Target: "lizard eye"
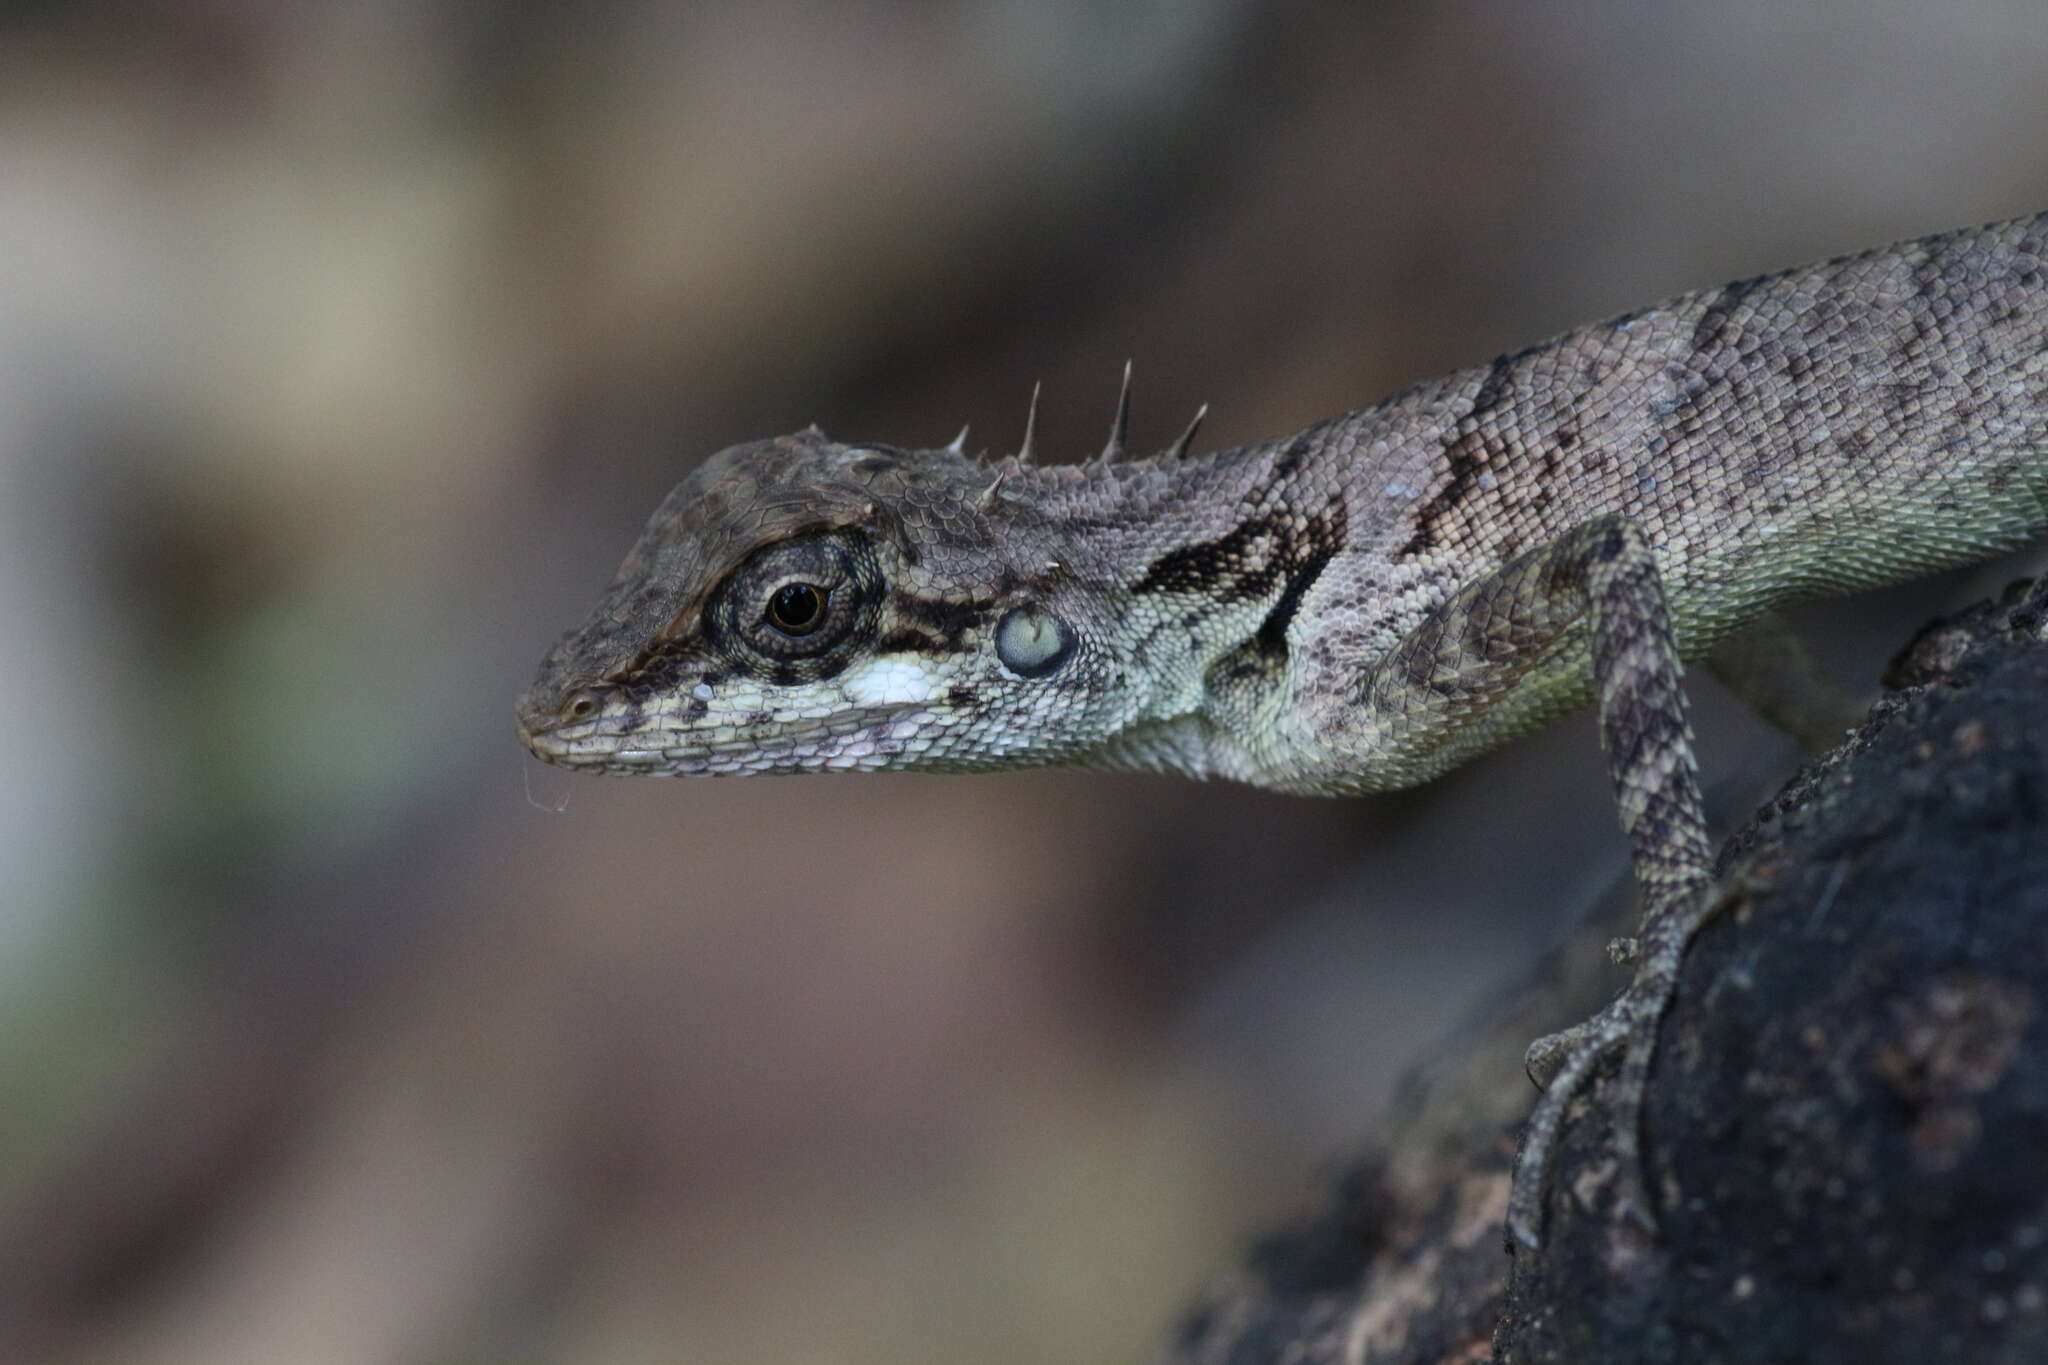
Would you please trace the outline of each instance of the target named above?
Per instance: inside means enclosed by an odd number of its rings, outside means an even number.
[[[766,619],[769,624],[786,635],[800,637],[813,633],[824,622],[831,589],[800,582],[787,584],[778,589],[770,599],[766,611]]]
[[[711,642],[735,664],[783,685],[825,677],[844,667],[859,642],[873,636],[885,587],[872,545],[855,532],[841,531],[801,536],[766,546],[738,565],[714,595],[703,620]]]

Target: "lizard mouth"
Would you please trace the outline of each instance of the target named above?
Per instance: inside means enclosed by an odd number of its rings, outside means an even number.
[[[667,757],[659,750],[621,744],[621,736],[606,733],[600,720],[566,717],[552,710],[535,707],[523,701],[515,710],[515,726],[522,745],[534,756],[552,765],[575,768],[615,768],[620,771],[644,771]]]
[[[621,743],[619,737],[606,735],[589,725],[555,726],[533,730],[522,717],[518,725],[519,739],[531,754],[550,765],[586,771],[618,774],[711,771],[711,760],[707,754],[698,760],[675,750]]]
[[[560,733],[559,728],[548,726],[535,727],[522,715],[517,722],[518,735],[522,744],[531,754],[545,762],[560,766],[585,766],[579,759],[579,747]]]
[[[625,724],[619,716],[566,717],[558,710],[520,706],[514,720],[519,739],[530,754],[551,765],[598,774],[683,776],[844,770],[888,766],[915,742],[928,717],[924,703],[888,702],[861,706],[826,724],[799,724],[790,730],[759,726],[768,715],[734,716],[705,728],[649,725],[645,715]]]

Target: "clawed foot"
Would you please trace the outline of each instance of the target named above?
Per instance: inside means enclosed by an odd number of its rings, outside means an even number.
[[[1624,1052],[1611,1103],[1616,1169],[1614,1216],[1652,1233],[1657,1227],[1642,1167],[1640,1144],[1641,1113],[1661,1020],[1674,995],[1686,942],[1712,911],[1704,886],[1687,899],[1693,903],[1655,917],[1643,940],[1617,940],[1610,953],[1621,947],[1638,963],[1637,976],[1622,994],[1586,1022],[1534,1041],[1524,1059],[1529,1076],[1543,1090],[1528,1123],[1509,1202],[1506,1225],[1513,1240],[1530,1249],[1540,1248],[1542,1219],[1552,1163],[1570,1103],[1584,1090],[1600,1062],[1618,1048]]]
[[[1532,1080],[1544,1090],[1530,1117],[1510,1197],[1506,1226],[1515,1241],[1532,1250],[1540,1247],[1543,1210],[1555,1146],[1562,1133],[1568,1107],[1589,1082],[1596,1067],[1610,1053],[1627,1043],[1631,1055],[1640,1050],[1644,1055],[1643,1070],[1654,1052],[1656,1024],[1664,1003],[1640,991],[1640,980],[1589,1021],[1534,1041],[1525,1056],[1525,1066]],[[1642,1176],[1639,1148],[1641,1093],[1630,1095],[1625,1086],[1613,1102],[1617,1161],[1615,1214],[1653,1232],[1655,1225]],[[1625,1059],[1624,1075],[1633,1069]]]

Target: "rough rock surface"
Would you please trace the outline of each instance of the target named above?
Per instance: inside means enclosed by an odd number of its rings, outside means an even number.
[[[1373,1152],[1339,1174],[1315,1212],[1264,1240],[1191,1311],[1159,1358],[1170,1365],[1473,1362],[2040,1362],[2048,1357],[2048,583],[1928,628],[1894,665],[1891,691],[1852,740],[1801,774],[1730,842],[1722,857],[1724,910],[1697,938],[1663,1036],[1645,1115],[1647,1161],[1661,1221],[1654,1237],[1608,1217],[1613,1174],[1604,1079],[1579,1106],[1560,1152],[1542,1251],[1507,1254],[1501,1224],[1515,1132],[1532,1096],[1515,1060],[1529,1038],[1591,1009],[1619,980],[1599,952],[1631,912],[1619,895],[1547,967],[1509,1014],[1453,1044],[1412,1090]]]

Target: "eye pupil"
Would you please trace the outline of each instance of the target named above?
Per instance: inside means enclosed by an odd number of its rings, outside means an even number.
[[[770,600],[767,613],[769,623],[786,634],[800,636],[813,632],[824,620],[828,591],[807,583],[791,583],[777,590]]]

